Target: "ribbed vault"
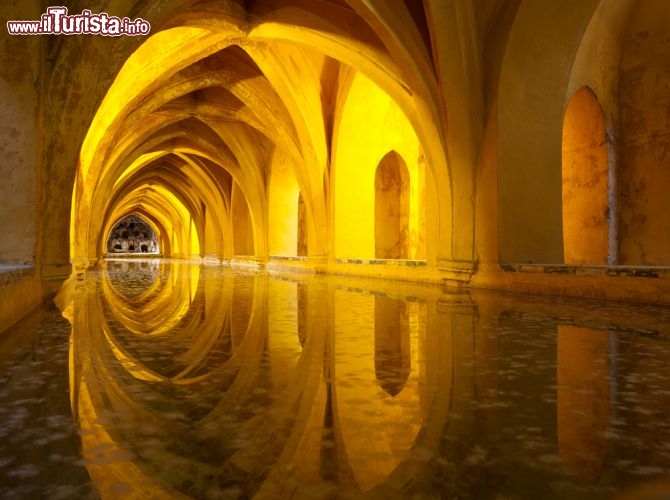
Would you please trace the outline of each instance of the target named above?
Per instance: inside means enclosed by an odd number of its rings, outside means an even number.
[[[391,137],[411,136],[418,146],[404,149],[416,157],[404,160],[425,162],[435,193],[442,193],[431,221],[441,228],[439,240],[429,253],[448,258],[451,251],[451,200],[443,194],[451,192],[444,142],[444,119],[425,13],[413,7],[411,14],[416,23],[408,32],[407,19],[394,10],[364,1],[293,1],[273,2],[241,2],[219,1],[174,5],[173,14],[152,25],[152,35],[128,55],[98,106],[80,150],[73,195],[70,254],[75,265],[85,266],[101,258],[109,231],[121,217],[135,212],[155,226],[166,256],[227,261],[242,255],[263,263],[275,252],[297,256],[297,231],[306,235],[308,257],[321,262],[333,253],[332,211],[338,209],[331,193],[336,155],[346,158],[338,138],[347,136],[337,129],[347,107],[365,105],[348,102],[349,90],[360,74],[366,77],[368,95],[385,95],[407,123],[402,130],[386,119],[374,121],[396,128]],[[273,232],[269,226],[280,212],[293,220]],[[298,201],[304,204],[304,219],[298,220]],[[403,148],[389,142],[381,153]],[[247,245],[235,245],[235,240],[251,242]],[[380,106],[381,115],[392,116]]]

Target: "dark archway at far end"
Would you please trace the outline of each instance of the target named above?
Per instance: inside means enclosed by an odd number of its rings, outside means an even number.
[[[137,215],[128,215],[119,221],[111,231],[107,239],[106,250],[108,254],[159,254],[160,252],[157,236],[151,226],[142,218]]]

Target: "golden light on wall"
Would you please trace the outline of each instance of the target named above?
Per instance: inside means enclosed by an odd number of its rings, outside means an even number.
[[[608,260],[608,154],[604,119],[601,107],[592,91],[587,87],[583,87],[574,94],[570,100],[564,116],[562,158],[562,191],[564,256],[565,264],[606,264]]]
[[[335,253],[337,258],[425,258],[424,221],[423,164],[419,164],[420,152],[419,141],[410,123],[394,101],[373,82],[361,74],[356,74],[352,80],[336,131],[335,162]],[[397,244],[405,248],[392,251],[382,248]],[[392,206],[396,206],[397,214],[388,216]],[[397,191],[395,201],[391,201],[390,192]],[[376,240],[380,241],[380,249],[376,248]],[[388,169],[388,174],[376,175]],[[384,201],[382,192],[389,195]],[[394,224],[389,222],[390,218],[395,220]],[[388,189],[379,187],[385,185]]]
[[[268,248],[271,256],[297,256],[299,220],[298,201],[300,193],[299,186],[292,169],[288,158],[281,156],[275,162],[272,169],[269,187],[269,221]]]

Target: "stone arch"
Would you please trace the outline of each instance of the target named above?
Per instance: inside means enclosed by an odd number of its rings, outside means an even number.
[[[143,16],[162,28],[140,45],[132,47],[139,56],[131,63],[116,58],[114,68],[120,68],[113,83],[111,74],[104,77],[111,82],[110,92],[116,87],[116,94],[110,93],[95,102],[101,103],[96,114],[89,102],[84,122],[94,116],[79,156],[80,165],[73,197],[75,224],[80,235],[72,243],[73,253],[86,263],[91,256],[91,224],[87,215],[99,194],[97,180],[114,156],[111,145],[123,137],[141,117],[132,113],[134,109],[143,108],[145,113],[154,103],[152,95],[175,82],[175,76],[181,73],[189,74],[191,66],[236,44],[250,56],[290,111],[290,140],[282,141],[293,146],[302,158],[296,158],[296,175],[306,206],[306,221],[310,252],[320,256],[328,252],[327,201],[320,182],[329,166],[329,137],[323,137],[323,127],[314,126],[313,104],[303,96],[304,85],[297,87],[288,63],[307,68],[321,57],[328,57],[367,75],[386,91],[405,114],[428,149],[429,166],[435,179],[436,191],[449,194],[440,196],[434,222],[446,227],[438,233],[444,241],[451,238],[451,219],[446,208],[452,201],[441,129],[435,126],[441,119],[437,89],[429,66],[422,63],[421,78],[431,79],[430,85],[404,81],[407,72],[396,65],[396,55],[406,56],[412,45],[394,45],[393,51],[382,41],[388,37],[384,23],[369,25],[368,14],[387,18],[391,12],[338,11],[338,15],[346,15],[347,30],[339,28],[322,12],[300,19],[304,29],[295,31],[293,24],[298,20],[286,4],[273,5],[272,15],[267,15],[267,6],[260,8],[250,25],[248,13],[232,3],[217,11],[200,11],[197,5],[182,10],[180,2],[171,2],[166,19],[163,11]],[[268,257],[265,234],[268,224],[264,218],[267,212],[264,188],[267,180],[263,175],[241,181],[237,175],[261,238],[256,238],[257,254],[262,258]],[[220,242],[214,248],[209,232],[200,230],[202,253],[212,254],[225,244]],[[160,146],[163,151],[173,151],[174,142],[184,143],[177,136],[184,127],[175,127],[175,137],[167,138]],[[147,67],[143,55],[151,51],[151,43],[159,43],[161,50]],[[73,68],[72,77],[77,81],[83,80],[85,64]],[[180,98],[177,84],[169,87],[175,102]],[[270,116],[259,108],[245,117]],[[177,110],[170,107],[163,116],[176,116]],[[196,114],[210,112],[213,108],[198,107]],[[58,130],[55,142],[69,135]],[[196,217],[196,225],[208,227],[200,217]],[[182,153],[200,153],[187,148]],[[261,149],[246,147],[245,152]],[[292,54],[288,49],[294,48],[298,54]],[[244,78],[245,85],[254,78]],[[325,3],[319,7],[330,8]]]
[[[408,118],[387,93],[364,75],[357,73],[352,76],[350,84],[337,109],[333,138],[332,188],[334,228],[335,232],[334,251],[336,258],[393,258],[380,256],[375,250],[375,179],[381,158],[389,155],[386,161],[402,163],[406,187],[405,196],[409,198],[409,207],[405,206],[403,215],[409,217],[407,243],[408,250],[403,252],[403,259],[425,258],[425,240],[422,233],[426,223],[421,211],[435,217],[435,211],[427,211],[424,204],[425,186],[429,184],[428,169],[425,165],[420,140]],[[350,186],[358,186],[354,191]]]

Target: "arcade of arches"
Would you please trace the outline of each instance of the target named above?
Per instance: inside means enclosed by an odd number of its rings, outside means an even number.
[[[562,1],[496,0],[219,0],[146,2],[68,1],[71,14],[87,9],[148,20],[153,28],[148,36],[3,36],[0,88],[3,120],[0,263],[0,330],[5,328],[55,292],[69,275],[103,259],[114,226],[126,216],[140,217],[151,229],[163,256],[215,264],[365,276],[456,286],[668,303],[670,280],[666,266],[670,265],[670,169],[670,66],[670,7],[665,0],[566,0]],[[2,4],[2,19],[40,19],[43,1]]]

